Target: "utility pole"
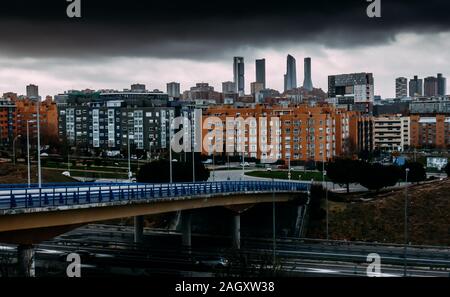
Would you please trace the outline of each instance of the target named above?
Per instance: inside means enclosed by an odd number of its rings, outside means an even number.
[[[170,175],[170,183],[171,185],[173,181],[172,172],[172,148],[171,144],[172,138],[172,123],[170,113],[169,114],[169,159],[170,169],[169,167]]]
[[[274,178],[272,178],[272,217],[273,241],[273,266],[275,265],[276,257],[276,223],[275,218],[276,220],[275,213],[275,195],[274,182]]]
[[[129,123],[128,121],[127,136],[127,140],[128,158],[128,181],[131,182],[132,173],[131,170],[131,157],[130,140],[130,130]]]
[[[195,183],[195,144],[195,138],[194,119],[194,115],[191,111],[191,144],[192,150],[191,148],[192,158],[192,174],[193,182]]]
[[[407,255],[408,235],[408,178],[409,168],[405,168],[405,183],[406,181],[405,190],[405,196],[404,215],[404,277],[407,277]]]
[[[68,157],[68,161],[66,162],[68,162],[67,166],[69,174],[70,177],[70,145],[68,145],[68,153],[67,151]]]
[[[31,183],[31,178],[30,161],[30,152],[29,145],[30,147],[29,136],[29,122],[27,119],[27,171],[28,183],[28,187],[30,187]]]
[[[325,191],[326,207],[326,237],[328,241],[329,239],[329,211],[327,186],[325,182],[325,159],[326,143],[322,151],[322,185]],[[326,140],[326,137],[323,138]]]
[[[15,148],[15,144],[17,140],[17,139],[21,138],[21,135],[20,134],[16,136],[13,141],[13,165],[17,164],[16,163],[16,159]]]
[[[214,183],[215,179],[215,157],[214,150],[212,154],[213,166],[213,176],[212,180]]]
[[[42,185],[41,166],[41,156],[40,147],[41,149],[40,142],[40,99],[37,99],[37,142],[38,160],[38,185],[40,189]]]

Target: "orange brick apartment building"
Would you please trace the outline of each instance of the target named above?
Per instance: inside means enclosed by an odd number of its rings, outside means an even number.
[[[410,116],[411,136],[411,147],[416,148],[442,148],[440,149],[450,148],[450,115],[439,115],[428,116],[412,115]]]
[[[266,129],[259,124],[259,118],[267,118],[267,133],[270,138],[270,122],[273,117],[279,117],[280,125],[278,134],[280,143],[278,159],[296,161],[305,161],[309,160],[322,161],[349,154],[358,147],[358,128],[359,112],[350,112],[330,106],[312,107],[305,105],[291,106],[287,107],[281,106],[273,106],[258,105],[250,108],[239,108],[228,106],[215,106],[203,111],[203,123],[209,117],[216,117],[221,119],[224,130],[223,136],[225,141],[236,136],[235,140],[238,144],[241,138],[235,127],[226,127],[226,117],[245,118],[253,117],[256,119],[256,125],[245,125],[245,156],[257,158],[264,162],[267,157],[261,150],[258,136],[261,129]],[[236,145],[237,154],[242,151],[241,147]],[[210,131],[203,129],[203,137]],[[203,153],[208,154],[207,150],[203,149]],[[266,142],[270,145],[270,139]]]
[[[29,128],[30,126],[30,137],[33,138],[35,137],[37,110],[36,101],[28,99],[18,99],[14,101],[16,109],[15,124],[15,134],[26,136],[27,130],[27,121],[30,121]],[[43,138],[58,137],[58,112],[56,103],[52,101],[50,97],[40,103],[40,124],[41,134]]]

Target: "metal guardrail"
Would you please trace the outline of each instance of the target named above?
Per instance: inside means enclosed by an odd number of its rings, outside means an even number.
[[[42,188],[65,187],[84,186],[115,185],[120,185],[129,184],[126,182],[70,182],[66,183],[62,182],[60,183],[44,183],[41,185],[41,189]],[[33,189],[39,188],[39,184],[35,183],[33,183],[29,185],[27,184],[0,184],[0,191],[3,189],[14,189],[35,188]],[[145,183],[133,183],[134,185],[143,184]]]
[[[162,184],[124,183],[87,183],[51,186],[50,184],[40,188],[23,188],[17,188],[17,185],[10,185],[10,188],[0,188],[0,210],[8,210],[29,208],[46,207],[70,206],[101,203],[109,203],[121,201],[133,201],[153,199],[167,199],[179,197],[207,195],[213,194],[259,192],[304,192],[309,190],[310,183],[287,182],[249,181],[223,181],[219,182],[206,182]]]

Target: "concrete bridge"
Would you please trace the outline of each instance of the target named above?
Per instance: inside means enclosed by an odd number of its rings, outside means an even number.
[[[19,259],[24,267],[28,267],[33,254],[33,245],[52,238],[88,223],[130,217],[135,217],[135,243],[142,242],[144,215],[182,211],[181,223],[183,245],[190,246],[191,238],[191,220],[189,210],[220,206],[229,208],[234,212],[233,241],[235,247],[240,249],[240,213],[252,205],[261,203],[290,201],[309,191],[310,183],[270,181],[222,181],[216,182],[181,183],[163,184],[125,183],[81,183],[59,184],[45,184],[40,188],[36,185],[0,185],[0,242],[18,244]]]

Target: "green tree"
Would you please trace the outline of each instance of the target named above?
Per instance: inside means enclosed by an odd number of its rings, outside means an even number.
[[[349,184],[358,182],[361,163],[360,161],[348,159],[336,159],[336,160],[327,164],[326,169],[327,170],[326,174],[329,179],[334,183],[342,185],[346,185],[347,193],[349,193]]]
[[[320,220],[324,218],[326,214],[325,210],[323,210],[321,206],[322,204],[322,200],[324,199],[325,195],[325,191],[322,185],[313,184],[310,189],[310,219],[313,220]]]
[[[422,163],[416,162],[408,162],[403,166],[402,167],[402,178],[404,181],[405,177],[405,172],[406,168],[409,168],[408,177],[408,182],[417,183],[426,180],[426,172],[424,167]]]
[[[359,179],[359,183],[363,186],[370,190],[374,190],[378,192],[381,189],[386,187],[393,186],[399,181],[400,177],[400,169],[396,166],[386,166],[377,163],[373,164],[368,163],[364,163],[361,168]]]

